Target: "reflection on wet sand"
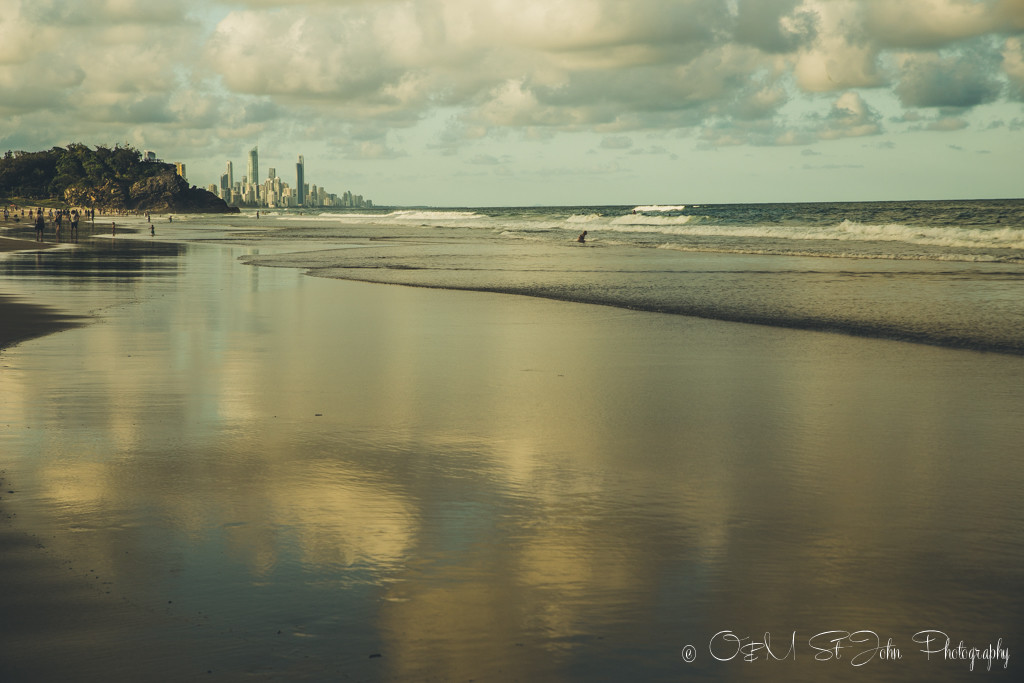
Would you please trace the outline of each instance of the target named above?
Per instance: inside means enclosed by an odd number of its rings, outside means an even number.
[[[1020,467],[1015,461],[1024,370],[1021,359],[499,296],[312,280],[285,269],[258,270],[236,264],[237,249],[189,249],[175,277],[136,277],[137,303],[107,309],[102,322],[4,352],[9,366],[0,376],[0,441],[20,490],[19,517],[51,538],[54,551],[95,572],[117,597],[167,610],[231,643],[226,670],[240,677],[253,666],[302,681],[343,673],[386,680],[673,680],[691,674],[719,680],[816,680],[864,675],[846,667],[816,668],[805,648],[795,665],[746,670],[703,656],[686,665],[679,650],[727,628],[752,635],[868,628],[896,637],[909,650],[914,631],[943,626],[969,640],[1021,636]],[[915,680],[931,674],[916,659],[872,673],[872,679]],[[85,308],[118,290],[101,278],[83,280],[76,305]],[[946,664],[939,675],[954,680],[971,672]],[[69,283],[54,280],[42,287],[64,292]],[[154,255],[155,272],[175,270]]]

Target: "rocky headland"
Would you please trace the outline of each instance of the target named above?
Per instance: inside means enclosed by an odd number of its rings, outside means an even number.
[[[174,165],[157,161],[144,160],[140,152],[129,146],[97,147],[92,149],[82,144],[73,144],[65,148],[58,147],[38,152],[7,152],[0,161],[0,198],[5,198],[9,203],[58,202],[67,206],[109,212],[190,213],[237,213],[238,209],[227,205],[222,199],[206,190],[189,185],[187,181],[176,173]]]

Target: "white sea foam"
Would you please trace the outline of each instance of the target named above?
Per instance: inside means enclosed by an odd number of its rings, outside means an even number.
[[[970,263],[1013,263],[1021,261],[1015,257],[1003,258],[990,254],[972,254],[951,252],[939,254],[880,252],[875,253],[860,251],[832,251],[826,252],[795,249],[744,247],[729,248],[718,246],[710,246],[689,245],[674,243],[657,244],[657,249],[696,253],[719,253],[772,256],[776,255],[824,258],[885,260],[967,262]]]
[[[596,213],[590,214],[575,214],[566,219],[566,222],[573,225],[582,224],[590,224],[604,222],[608,220],[606,217]]]
[[[568,221],[575,224],[587,223],[597,230],[595,223],[602,223],[600,230],[621,233],[646,233],[688,237],[763,239],[783,240],[854,241],[874,242],[882,241],[945,247],[1024,249],[1024,230],[1013,228],[993,229],[968,229],[953,227],[914,227],[901,224],[864,224],[846,220],[834,226],[763,225],[747,226],[731,226],[702,223],[700,218],[692,216],[654,216],[626,215],[609,220],[599,216],[573,217]]]
[[[448,227],[455,221],[475,221],[487,218],[483,215],[476,212],[432,210],[398,210],[387,213],[347,213],[291,214],[278,216],[278,220],[301,222],[324,222],[383,225],[407,225],[412,222],[429,223],[435,224],[439,227]]]
[[[396,220],[408,221],[412,220],[425,221],[479,220],[487,217],[483,215],[475,212],[458,211],[412,210],[399,210],[387,215]]]
[[[678,212],[686,209],[686,205],[647,205],[645,206],[638,206],[633,209],[633,211],[639,213],[644,212],[649,213],[666,212]]]

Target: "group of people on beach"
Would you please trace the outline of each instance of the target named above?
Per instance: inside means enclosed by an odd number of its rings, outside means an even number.
[[[55,226],[55,236],[59,240],[66,219],[69,226],[70,237],[77,239],[79,224],[82,216],[77,209],[70,210],[64,209],[53,210],[49,209],[49,218]],[[28,219],[33,221],[37,240],[42,241],[46,230],[46,213],[42,207],[28,210]],[[19,215],[15,211],[15,221],[19,222],[24,213],[24,208]],[[9,210],[4,208],[4,219],[9,220],[10,214]]]
[[[60,241],[65,224],[69,226],[69,238],[77,240],[79,224],[82,219],[91,220],[95,225],[96,209],[92,208],[81,209],[77,208],[67,209],[45,209],[41,207],[32,208],[27,209],[27,219],[34,227],[37,241],[43,241],[48,222],[53,223],[55,238]],[[7,222],[12,220],[17,223],[26,217],[26,208],[11,204],[6,204],[3,208],[3,220]],[[144,212],[121,210],[101,210],[100,214],[119,215],[142,215]],[[151,235],[155,235],[155,228],[152,223],[152,216],[147,210],[144,214],[149,223]],[[111,225],[111,233],[116,236],[117,225],[115,221]],[[173,222],[172,216],[168,215],[168,221]]]

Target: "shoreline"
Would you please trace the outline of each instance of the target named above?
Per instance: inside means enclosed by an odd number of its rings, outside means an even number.
[[[455,291],[471,291],[520,296],[698,319],[890,341],[930,347],[1024,357],[1024,343],[1009,316],[998,317],[965,305],[963,301],[946,304],[946,293],[930,285],[932,274],[951,269],[945,264],[836,258],[817,263],[804,256],[771,256],[717,252],[674,252],[668,257],[660,250],[636,249],[627,256],[651,262],[650,271],[633,271],[600,249],[580,249],[576,258],[562,262],[551,256],[546,245],[518,244],[476,243],[491,262],[485,268],[465,267],[445,244],[398,244],[274,253],[266,251],[241,257],[240,262],[253,267],[292,268],[312,277]],[[1003,276],[1002,267],[990,264],[966,264],[958,270],[971,277],[979,298],[992,290],[988,285]],[[894,277],[903,277],[904,298],[895,298],[879,285]],[[520,269],[515,259],[521,255],[526,262],[535,257],[545,267]],[[961,306],[952,317],[944,306]]]

